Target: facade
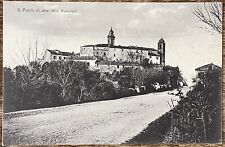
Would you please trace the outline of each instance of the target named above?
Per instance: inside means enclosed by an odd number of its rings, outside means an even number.
[[[136,63],[127,62],[123,62],[109,61],[100,61],[96,62],[94,69],[98,70],[103,73],[107,73],[112,74],[114,71],[119,72],[123,69],[128,67],[135,68],[143,68],[141,67],[140,66],[140,65]]]
[[[71,61],[86,62],[90,67],[90,69],[94,68],[97,58],[93,56],[82,56],[75,54],[72,52],[64,52],[57,50],[53,50],[47,49],[44,54],[42,59],[43,63],[47,62],[56,61],[69,61],[73,60]]]
[[[46,50],[43,56],[42,60],[46,62],[55,61],[64,61],[69,59],[70,57],[76,55],[72,52],[73,53],[67,52],[63,52],[58,50],[54,50],[46,49]]]
[[[80,47],[80,55],[83,56],[94,56],[98,59],[103,61],[107,61],[126,62],[134,62],[141,63],[144,59],[148,59],[148,62],[154,64],[158,64],[165,65],[165,41],[161,38],[158,43],[158,49],[144,47],[134,46],[127,46],[115,45],[115,37],[114,32],[111,27],[111,29],[107,37],[108,42],[109,43],[105,44],[85,45]]]
[[[204,65],[195,69],[195,71],[196,71],[198,76],[201,77],[203,76],[208,72],[212,71],[217,70],[221,71],[222,70],[221,67],[218,66],[212,63],[206,65]]]

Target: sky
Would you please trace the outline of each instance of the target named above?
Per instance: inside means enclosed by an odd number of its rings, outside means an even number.
[[[157,48],[157,43],[162,36],[166,43],[166,65],[177,66],[180,68],[185,79],[189,80],[196,75],[194,68],[210,63],[213,63],[222,66],[222,35],[205,29],[206,26],[193,14],[195,8],[203,6],[203,3],[192,3],[188,2],[184,3],[120,3],[72,2],[16,2],[4,1],[3,6],[3,66],[14,68],[16,65],[23,64],[28,57],[30,47],[31,61],[36,55],[35,51],[37,47],[37,55],[40,59],[46,49],[58,49],[62,51],[66,51],[78,53],[82,45],[102,43],[107,43],[107,35],[112,26],[116,38],[115,45],[134,45],[146,47]]]

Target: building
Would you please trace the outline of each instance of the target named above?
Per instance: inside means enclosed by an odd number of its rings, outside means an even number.
[[[119,72],[123,69],[128,67],[135,68],[143,68],[139,66],[141,65],[137,63],[125,62],[121,63],[123,62],[109,61],[97,61],[94,68],[92,68],[98,70],[102,73],[107,73],[111,74],[116,71],[117,72]]]
[[[198,76],[200,77],[204,76],[207,72],[218,70],[221,71],[222,70],[221,67],[218,66],[212,63],[208,64],[207,64],[197,68],[194,70],[196,71]]]
[[[69,59],[70,57],[76,55],[72,52],[63,52],[58,50],[54,50],[46,49],[46,51],[45,51],[42,59],[44,62],[57,61],[61,61],[65,60],[64,61]]]
[[[90,69],[94,70],[98,70],[101,72],[111,73],[115,71],[121,71],[123,68],[128,67],[139,68],[143,60],[147,61],[147,62],[156,66],[158,65],[161,67],[165,66],[165,41],[161,38],[158,43],[158,47],[157,49],[145,47],[135,46],[131,46],[115,45],[115,37],[113,29],[111,28],[107,37],[107,43],[103,44],[85,45],[80,47],[80,52],[79,54],[75,54],[72,52],[64,52],[57,50],[53,50],[47,49],[44,54],[43,59],[43,63],[53,61],[67,61],[71,60],[74,61],[87,62],[90,67]]]
[[[126,62],[134,62],[141,63],[144,59],[148,59],[148,62],[154,64],[160,64],[164,66],[165,64],[165,41],[161,38],[158,43],[158,49],[151,48],[145,47],[133,46],[129,46],[115,45],[115,38],[114,32],[111,28],[107,37],[108,42],[107,44],[103,44],[85,45],[80,47],[80,56],[94,56],[98,59],[103,61],[107,61]]]
[[[42,60],[42,64],[47,62],[56,61],[72,61],[70,60],[74,61],[83,62],[87,62],[87,63],[90,67],[90,69],[92,69],[96,66],[95,65],[97,58],[93,56],[81,56],[78,54],[76,54],[72,52],[63,52],[58,50],[54,50],[46,49],[46,50],[43,56]]]

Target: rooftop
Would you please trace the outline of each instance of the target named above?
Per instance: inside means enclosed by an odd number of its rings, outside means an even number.
[[[118,45],[110,46],[107,44],[97,44],[93,45],[85,45],[81,47],[105,47],[114,48],[129,49],[145,50],[147,51],[151,50],[152,51],[158,51],[156,49],[152,48],[143,47],[137,46],[130,46],[132,45],[126,46]]]
[[[221,69],[221,67],[216,65],[212,63],[208,64],[202,66],[195,69],[195,71],[205,71],[217,69]]]
[[[76,55],[72,52],[64,52],[57,50],[53,50],[47,49],[47,51],[49,51],[52,55],[56,55],[69,56]]]

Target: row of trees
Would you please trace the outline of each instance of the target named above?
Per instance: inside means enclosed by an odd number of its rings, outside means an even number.
[[[14,69],[4,67],[4,112],[18,111],[19,110],[30,109],[59,106],[71,104],[103,100],[114,99],[132,95],[135,94],[130,92],[129,88],[133,88],[142,86],[146,86],[147,92],[152,92],[152,86],[156,81],[160,84],[168,84],[173,85],[172,88],[176,88],[179,75],[174,73],[173,75],[167,71],[158,70],[154,70],[151,68],[126,68],[119,73],[116,73],[112,79],[112,75],[108,76],[97,71],[89,70],[88,64],[83,62],[67,61],[55,61],[41,65],[37,62],[33,62],[28,66],[23,65],[15,67]]]
[[[94,71],[90,71],[86,63],[70,61],[66,62],[60,61],[62,62],[52,62],[47,64],[41,65],[35,62],[31,63],[30,66],[18,66],[12,70],[12,69],[4,67],[4,112],[7,112],[20,110],[47,107],[59,106],[69,104],[79,103],[104,99],[112,99],[115,92],[116,91],[112,83],[105,80],[101,78],[101,73]]]
[[[198,77],[194,80],[196,83],[192,90],[188,92],[186,97],[182,98],[178,105],[171,111],[171,124],[170,129],[164,141],[166,143],[203,143],[207,142],[212,143],[218,143],[221,139],[221,79],[221,70],[214,70],[206,73],[204,76]]]
[[[175,69],[177,70],[163,70],[162,68],[158,68],[158,69],[153,66],[148,66],[150,67],[140,68],[126,68],[123,70],[117,75],[118,79],[117,78],[119,85],[121,85],[123,87],[134,88],[136,87],[145,86],[147,92],[152,92],[153,90],[153,85],[157,83],[160,85],[164,85],[168,87],[167,90],[177,88],[179,85],[180,78],[182,77],[180,72],[178,68]]]

